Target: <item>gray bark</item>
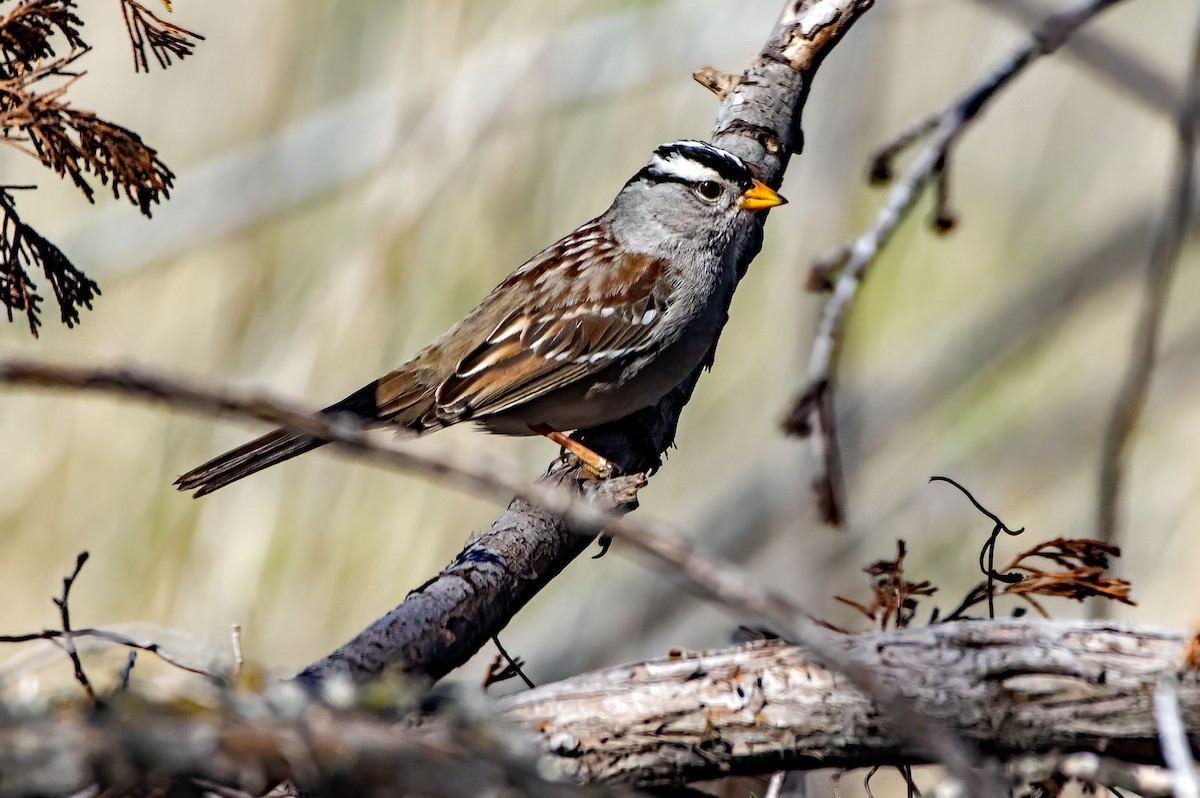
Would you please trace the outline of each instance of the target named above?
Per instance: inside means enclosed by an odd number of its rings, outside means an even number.
[[[705,653],[674,652],[666,658],[601,670],[518,694],[499,702],[506,716],[533,730],[542,743],[552,773],[572,781],[646,786],[787,769],[843,768],[922,762],[906,738],[889,733],[875,706],[844,678],[818,665],[800,649],[776,640]],[[1127,761],[1160,762],[1152,703],[1157,681],[1165,673],[1178,680],[1182,716],[1193,739],[1200,735],[1200,673],[1181,670],[1186,641],[1179,633],[1098,623],[1000,620],[965,622],[847,636],[842,643],[854,659],[871,668],[926,715],[941,720],[988,753],[1003,758],[1050,751],[1095,751]]]
[[[239,692],[207,712],[117,695],[113,711],[92,715],[62,711],[37,717],[0,705],[0,795],[66,794],[95,782],[159,787],[174,777],[199,777],[257,794],[283,779],[341,794],[411,790],[432,795],[496,795],[508,787],[523,795],[577,795],[568,785],[544,783],[546,777],[613,790],[687,783],[724,776],[765,774],[782,769],[861,768],[921,761],[909,733],[890,734],[876,707],[844,678],[814,663],[802,650],[777,640],[700,653],[676,651],[660,659],[604,669],[507,697],[486,708],[445,699],[436,713],[418,721],[382,712],[377,698],[363,697],[373,711],[337,710],[285,682],[259,693]],[[1200,672],[1183,664],[1190,641],[1180,633],[1092,622],[1001,620],[963,622],[845,636],[839,643],[924,712],[941,720],[997,759],[1014,759],[1014,781],[1071,773],[1095,783],[1129,787],[1152,775],[1157,795],[1170,788],[1170,772],[1132,768],[1122,762],[1161,763],[1153,702],[1162,677],[1174,679],[1180,713],[1191,740],[1200,740]]]

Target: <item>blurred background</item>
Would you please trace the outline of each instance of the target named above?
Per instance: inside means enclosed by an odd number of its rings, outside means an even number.
[[[780,0],[405,2],[178,0],[173,20],[207,36],[194,57],[165,71],[136,76],[116,4],[86,4],[87,75],[70,90],[73,102],[138,131],[178,174],[177,190],[151,221],[101,193],[96,207],[14,150],[0,151],[2,182],[41,186],[18,196],[20,213],[101,284],[103,295],[74,331],[48,320],[38,341],[19,323],[0,326],[0,353],[95,365],[130,364],[217,384],[262,388],[318,407],[394,367],[450,325],[520,262],[601,211],[661,141],[708,137],[717,101],[689,78],[704,63],[739,73],[762,44],[782,5]],[[910,576],[936,582],[946,610],[977,580],[976,555],[991,526],[948,486],[925,484],[930,474],[952,475],[1026,538],[1003,541],[998,562],[1036,540],[1094,534],[1099,446],[1128,352],[1148,252],[1169,182],[1174,132],[1164,113],[1065,52],[1038,63],[997,101],[957,149],[951,188],[961,225],[944,239],[928,232],[926,201],[881,258],[853,315],[837,397],[850,523],[838,532],[819,525],[807,489],[812,468],[807,443],[782,438],[778,424],[802,381],[821,299],[801,290],[809,264],[864,228],[884,196],[863,181],[870,151],[915,119],[946,104],[1012,49],[1025,29],[1000,12],[1004,0],[889,0],[868,13],[822,67],[805,114],[806,152],[793,161],[782,191],[793,203],[771,215],[764,249],[738,292],[713,372],[700,382],[666,466],[643,493],[639,515],[670,521],[702,550],[747,566],[831,622],[858,624],[831,596],[867,597],[862,567],[908,541]],[[262,430],[92,396],[6,391],[0,401],[0,630],[14,634],[57,622],[50,600],[80,549],[93,553],[72,601],[76,625],[144,623],[174,628],[201,649],[227,652],[230,624],[241,624],[246,658],[288,674],[332,650],[439,570],[501,506],[317,452],[195,502],[171,487],[176,475]],[[1200,254],[1193,225],[1171,295],[1158,370],[1131,453],[1117,574],[1132,579],[1138,607],[1114,607],[1118,619],[1189,629],[1198,618],[1195,568],[1200,562]],[[613,556],[578,562],[518,616],[501,638],[537,682],[670,649],[725,645],[739,620],[704,604],[615,546]],[[1180,90],[1197,15],[1194,0],[1126,0],[1090,28]],[[488,437],[464,427],[411,444],[424,450],[480,452],[513,460],[532,479],[557,454],[549,442]],[[477,682],[494,652],[486,651],[452,678]],[[1057,617],[1081,614],[1080,606],[1050,602]]]

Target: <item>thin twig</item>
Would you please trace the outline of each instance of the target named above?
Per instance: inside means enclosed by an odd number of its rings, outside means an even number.
[[[72,639],[93,638],[129,648],[151,653],[167,663],[179,669],[210,678],[217,682],[226,682],[226,676],[222,673],[198,666],[187,664],[164,652],[157,643],[144,643],[116,632],[97,628],[81,628],[70,630],[69,635]],[[0,643],[20,643],[38,640],[46,640],[61,646],[61,639],[68,635],[61,630],[47,629],[42,631],[15,635],[0,635]]]
[[[117,690],[121,691],[128,690],[130,684],[132,673],[137,661],[138,649],[130,651],[125,663],[119,672],[118,679]]]
[[[944,476],[931,476],[929,482],[941,481],[952,485],[965,495],[977,510],[993,521],[994,526],[988,540],[981,548],[979,559],[979,566],[986,579],[986,594],[989,618],[995,618],[994,600],[995,592],[994,583],[997,581],[1012,584],[1022,581],[1023,577],[1020,573],[1007,572],[1003,574],[995,570],[995,549],[997,540],[1002,532],[1010,536],[1018,536],[1024,533],[1024,528],[1013,530],[1001,521],[997,515],[983,507],[967,489],[952,479]],[[966,609],[964,604],[946,619],[951,620],[960,610]]]
[[[498,635],[495,635],[492,640],[499,652],[507,662],[509,667],[526,685],[530,690],[536,687],[535,683],[525,674],[521,667],[521,660],[513,658],[506,650],[500,642]]]
[[[94,689],[84,669],[74,642],[75,634],[71,628],[69,605],[70,592],[83,566],[87,562],[89,555],[86,550],[78,555],[72,573],[63,579],[63,590],[61,598],[54,598],[53,602],[60,609],[61,633],[50,639],[67,653],[73,665],[75,678],[84,689],[90,699],[94,702],[98,700]]]
[[[818,472],[812,484],[820,500],[832,502],[824,517],[829,523],[839,524],[845,516],[836,434],[828,420],[833,419],[832,398],[846,321],[861,286],[872,265],[901,222],[907,218],[926,189],[949,167],[952,148],[998,93],[1038,59],[1055,51],[1080,27],[1120,0],[1086,0],[1047,19],[1029,38],[987,76],[946,109],[924,119],[902,132],[894,141],[880,149],[873,160],[869,175],[875,183],[891,178],[894,157],[921,139],[926,141],[903,176],[896,181],[869,229],[845,248],[848,253],[822,313],[810,356],[807,380],[783,426],[789,433],[810,437]],[[942,229],[951,218],[937,212],[934,219],[935,228]],[[939,195],[948,196],[945,186]]]
[[[767,792],[765,793],[764,798],[780,798],[786,777],[788,771],[778,771],[773,774],[769,783]]]
[[[1099,30],[1085,29],[1072,36],[1062,49],[1063,54],[1074,58],[1124,92],[1126,98],[1138,103],[1147,109],[1169,118],[1176,116],[1182,100],[1182,88],[1174,83],[1171,77],[1143,55],[1132,50],[1123,42]],[[976,3],[1014,20],[1028,29],[1036,29],[1046,15],[1045,4],[1034,0],[975,0]]]
[[[1176,798],[1200,798],[1200,778],[1197,773],[1186,725],[1182,716],[1177,680],[1174,674],[1166,673],[1159,678],[1154,694],[1154,714],[1163,758],[1172,773]]]
[[[244,657],[241,642],[241,625],[236,623],[231,626],[231,644],[234,661],[234,666],[233,675],[236,677],[240,675],[244,666]]]
[[[418,453],[366,438],[360,425],[340,417],[331,417],[257,394],[242,394],[214,389],[133,370],[56,366],[26,361],[0,361],[0,383],[94,391],[151,401],[208,415],[253,418],[329,442],[333,447],[367,461],[417,474],[478,495],[506,501],[514,494],[561,517],[572,529],[585,534],[604,533],[623,540],[659,564],[669,567],[701,594],[776,630],[788,639],[808,649],[820,661],[843,674],[874,700],[884,718],[904,719],[907,736],[958,776],[979,796],[1002,796],[998,786],[979,770],[979,755],[945,726],[914,709],[912,702],[880,679],[874,671],[849,657],[835,635],[817,625],[794,602],[777,592],[762,588],[760,574],[706,558],[692,550],[685,538],[656,523],[638,522],[603,510],[556,486],[513,479],[495,466]]]
[[[1128,444],[1143,412],[1157,355],[1166,302],[1194,201],[1194,194],[1197,128],[1200,124],[1200,25],[1198,25],[1184,104],[1176,124],[1177,146],[1166,210],[1154,242],[1145,276],[1143,302],[1137,321],[1130,359],[1109,420],[1101,455],[1097,502],[1097,538],[1111,543],[1116,538],[1124,468],[1128,455]]]
[[[105,368],[77,367],[14,359],[0,362],[0,384],[87,391],[158,403],[207,416],[253,419],[326,441],[335,449],[367,462],[412,473],[463,491],[505,501],[515,495],[563,518],[582,533],[595,533],[624,525],[634,528],[633,522],[597,508],[569,491],[508,476],[517,470],[512,464],[483,460],[477,455],[467,458],[444,454],[426,454],[391,442],[368,439],[360,422],[348,415],[329,415],[261,393],[218,389],[133,368]]]

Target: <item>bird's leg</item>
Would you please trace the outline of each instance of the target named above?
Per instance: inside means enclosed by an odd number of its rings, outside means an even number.
[[[531,431],[544,436],[578,458],[594,474],[599,478],[608,478],[614,473],[614,464],[588,447],[565,434],[543,424],[530,425]]]

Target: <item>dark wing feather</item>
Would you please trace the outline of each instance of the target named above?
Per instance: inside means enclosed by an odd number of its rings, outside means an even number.
[[[352,413],[369,426],[394,425],[419,433],[467,419],[499,413],[552,392],[648,347],[652,331],[665,310],[666,262],[645,255],[623,252],[598,218],[540,253],[502,283],[462,322],[400,369],[372,382],[324,411],[328,413]],[[324,445],[325,441],[277,430],[214,459],[178,478],[179,487],[203,495],[260,470]],[[504,318],[498,326],[490,320]]]
[[[589,287],[591,291],[581,291],[579,285],[569,286],[551,307],[517,309],[496,326],[489,336],[460,360],[453,373],[438,387],[435,397],[435,415],[447,423],[501,413],[560,389],[648,348],[665,309],[663,297],[656,292],[665,262],[639,255],[622,255],[619,263],[605,264],[602,268],[614,278]],[[574,297],[575,304],[560,304],[564,297]]]

